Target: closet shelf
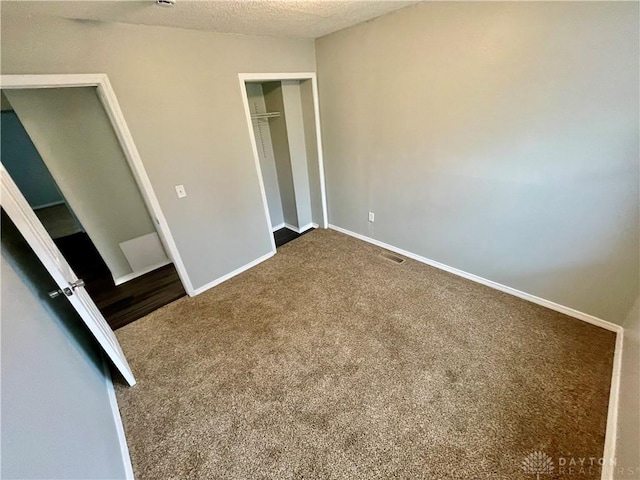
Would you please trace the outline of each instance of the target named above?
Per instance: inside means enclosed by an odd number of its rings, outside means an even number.
[[[253,114],[251,116],[252,119],[261,120],[267,120],[271,118],[273,118],[280,117],[281,113],[279,112],[267,112],[263,113],[259,113]]]

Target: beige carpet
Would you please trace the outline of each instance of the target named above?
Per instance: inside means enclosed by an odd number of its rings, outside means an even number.
[[[332,231],[317,230],[283,246],[273,258],[195,298],[183,298],[116,332],[139,382],[133,389],[118,385],[117,395],[137,479],[282,479],[293,478],[318,479],[533,479],[522,468],[523,457],[538,449],[552,457],[554,471],[539,478],[599,478],[599,468],[570,473],[559,464],[559,458],[602,456],[615,334],[410,260],[399,266],[380,255],[384,250]]]

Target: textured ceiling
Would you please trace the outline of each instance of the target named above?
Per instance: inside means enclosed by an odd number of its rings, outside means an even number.
[[[222,0],[207,1],[177,0],[174,7],[163,7],[156,5],[154,0],[134,1],[127,0],[91,1],[12,1],[2,0],[2,15],[42,15],[76,19],[149,25],[158,25],[227,33],[305,38],[316,38],[368,20],[417,2],[413,1],[376,1],[358,0],[344,1],[322,0]]]

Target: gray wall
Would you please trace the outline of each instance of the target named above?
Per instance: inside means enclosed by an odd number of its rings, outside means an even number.
[[[309,225],[312,221],[306,143],[299,81],[283,81],[281,84],[287,130],[287,138],[289,145],[289,149],[297,215],[297,226],[301,228]]]
[[[276,166],[269,124],[270,120],[253,120],[253,127],[257,145],[262,174],[270,217],[272,227],[280,225],[284,223],[284,219]],[[252,114],[259,113],[264,113],[267,111],[263,95],[262,85],[259,83],[247,83],[246,87],[250,111]]]
[[[618,413],[618,436],[616,444],[616,451],[617,467],[614,471],[614,479],[635,479],[640,478],[640,299],[638,297],[624,324],[624,333],[622,367]]]
[[[108,117],[94,87],[77,88],[12,90],[5,92],[65,198],[109,268],[115,280],[133,272],[120,247],[120,243],[155,232],[155,228]]]
[[[99,350],[86,332],[86,328],[63,296],[51,301],[45,292],[56,288],[52,279],[20,237],[16,241],[15,228],[3,219],[2,225],[1,288],[2,307],[1,368],[2,397],[1,410],[1,477],[8,479],[113,479],[124,478],[125,472]]]
[[[194,287],[202,286],[271,251],[270,230],[265,218],[238,79],[238,72],[272,72],[315,71],[314,41],[210,33],[182,29],[77,21],[34,16],[30,18],[2,14],[2,74],[31,73],[107,73],[112,84]],[[188,197],[178,200],[173,187],[177,184],[185,184]]]
[[[271,141],[273,148],[283,212],[284,223],[298,227],[297,209],[293,174],[291,166],[291,159],[289,147],[286,115],[281,82],[267,82],[263,84],[264,98],[267,110],[271,112],[281,112],[280,116],[272,119],[270,123]]]
[[[413,6],[317,40],[316,47],[330,222],[462,270],[619,324],[623,321],[639,291],[639,199],[638,182],[639,79],[638,2],[429,2]],[[368,211],[376,212],[376,223],[367,223]]]
[[[319,162],[315,116],[315,108],[313,98],[312,80],[305,80],[300,82],[300,91],[303,117],[304,133],[306,141],[306,153],[308,165],[308,173],[310,193],[312,217],[312,221],[321,226],[323,222],[322,199],[320,185]]]
[[[56,204],[64,203],[64,199],[60,193],[50,173],[14,111],[2,111],[0,124],[1,134],[0,150],[2,163],[13,179],[32,208],[36,208]]]

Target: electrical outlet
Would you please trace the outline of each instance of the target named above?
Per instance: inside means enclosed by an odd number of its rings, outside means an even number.
[[[187,196],[185,188],[183,185],[176,185],[175,188],[178,198],[183,198]]]
[[[372,222],[372,224],[375,220],[375,214],[373,212],[369,212],[368,217],[369,222]]]

